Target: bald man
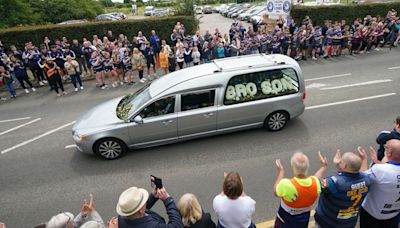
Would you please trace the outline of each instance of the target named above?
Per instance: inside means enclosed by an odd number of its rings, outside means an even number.
[[[364,173],[370,176],[372,184],[371,183],[370,191],[362,204],[362,207],[360,217],[360,228],[398,228],[399,223],[400,201],[400,140],[392,139],[385,144],[385,157],[388,162],[374,165]]]
[[[326,158],[323,157],[320,152],[318,154],[321,165],[320,169],[316,172],[314,176],[308,176],[309,160],[305,153],[297,152],[291,158],[291,164],[292,172],[294,177],[290,179],[284,178],[284,169],[279,159],[275,161],[279,173],[274,188],[275,195],[281,199],[280,205],[275,223],[275,228],[299,228],[308,227],[310,212],[321,191],[320,181],[319,179],[323,176],[328,164]]]
[[[314,217],[318,227],[325,228],[353,228],[356,226],[361,204],[368,193],[371,181],[368,175],[361,172],[359,172],[363,162],[360,156],[352,152],[347,152],[342,155],[338,150],[333,161],[338,172],[336,175],[323,179],[321,183],[322,193],[320,196]],[[359,153],[364,154],[361,150]]]

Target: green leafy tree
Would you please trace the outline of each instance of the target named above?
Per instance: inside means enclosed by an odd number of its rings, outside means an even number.
[[[63,21],[79,19],[92,19],[98,14],[103,12],[103,7],[101,3],[97,1],[91,0],[30,0],[31,6],[33,10],[41,16],[39,20],[43,23],[58,23]]]
[[[39,15],[33,13],[31,9],[29,4],[23,0],[0,0],[0,13],[1,17],[0,22],[0,28],[4,28],[16,26],[21,25],[29,25],[34,24],[38,21]]]
[[[190,16],[194,16],[194,9],[193,4],[194,6],[194,0],[177,0],[176,9],[176,15],[183,15]]]

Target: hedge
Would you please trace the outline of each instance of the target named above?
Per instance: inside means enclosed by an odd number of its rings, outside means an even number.
[[[197,28],[197,22],[194,17],[182,16],[175,16],[173,17],[162,17],[146,19],[136,20],[107,21],[105,22],[90,22],[78,24],[64,25],[47,25],[39,26],[19,27],[8,29],[0,30],[0,39],[7,48],[11,45],[15,45],[20,48],[23,48],[26,42],[31,41],[36,45],[43,43],[43,39],[46,35],[52,40],[60,39],[64,36],[70,40],[75,39],[82,40],[82,38],[87,38],[92,41],[92,35],[97,34],[100,38],[107,34],[107,30],[111,30],[116,37],[119,34],[125,34],[131,41],[133,36],[137,35],[138,31],[142,31],[145,36],[149,38],[152,30],[155,30],[160,38],[169,41],[170,35],[176,23],[180,22],[184,24],[187,32],[193,35]]]
[[[292,18],[299,23],[308,15],[312,20],[314,25],[322,25],[324,22],[324,20],[331,20],[335,21],[346,20],[347,24],[351,24],[357,18],[363,18],[367,15],[375,16],[379,15],[384,18],[389,10],[394,9],[398,12],[400,11],[400,2],[394,2],[392,3],[379,3],[357,4],[338,5],[322,6],[300,6],[298,5],[294,6],[290,13]]]

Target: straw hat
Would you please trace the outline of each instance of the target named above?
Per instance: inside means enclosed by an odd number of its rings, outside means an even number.
[[[134,214],[140,210],[146,203],[148,199],[149,195],[147,191],[144,189],[135,187],[131,187],[123,192],[120,196],[116,208],[117,213],[121,216],[129,216]]]

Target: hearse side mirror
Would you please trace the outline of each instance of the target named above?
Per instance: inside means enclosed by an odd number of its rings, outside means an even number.
[[[139,115],[138,115],[133,119],[133,123],[134,122],[138,124],[143,124],[143,118]]]

